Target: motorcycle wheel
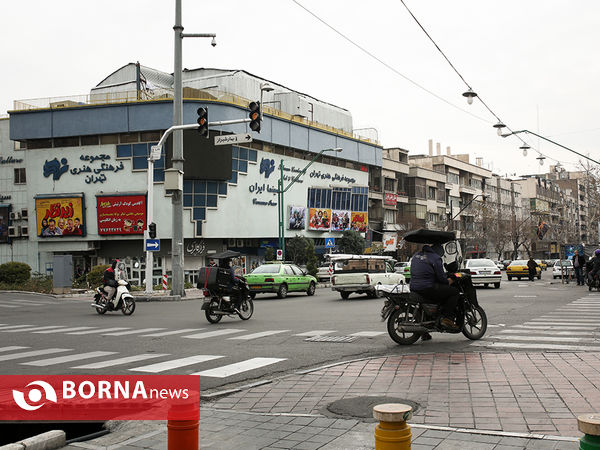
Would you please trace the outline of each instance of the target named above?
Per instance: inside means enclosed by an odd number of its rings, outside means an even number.
[[[208,307],[205,311],[205,314],[207,321],[214,324],[217,323],[222,319],[222,315],[218,314],[215,314],[212,312],[218,309],[218,301],[214,301],[210,303]]]
[[[95,299],[95,303],[102,306],[102,308],[94,308],[99,315],[102,315],[106,313],[107,309],[107,304],[106,299],[98,295],[96,295]]]
[[[479,306],[471,306],[471,308],[465,311],[465,315],[463,329],[463,335],[471,340],[479,340],[485,335],[487,328],[487,317],[485,311]]]
[[[241,320],[246,320],[250,319],[253,314],[253,302],[251,299],[247,298],[241,302],[239,309],[240,312],[238,314]]]
[[[123,299],[123,306],[121,307],[121,311],[124,315],[128,316],[132,314],[135,310],[136,304],[135,305],[135,301],[132,297],[127,299]]]
[[[395,342],[401,345],[410,345],[418,341],[421,336],[421,333],[406,333],[398,331],[398,323],[407,322],[414,320],[414,316],[412,311],[400,310],[395,310],[388,319],[387,324],[388,333]]]

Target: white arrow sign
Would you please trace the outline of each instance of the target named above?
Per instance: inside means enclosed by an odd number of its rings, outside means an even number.
[[[147,245],[147,247],[152,248],[157,248],[159,246],[158,242],[148,242]]]
[[[215,145],[225,145],[243,143],[252,142],[252,137],[248,132],[243,134],[239,134],[225,135],[215,136]]]

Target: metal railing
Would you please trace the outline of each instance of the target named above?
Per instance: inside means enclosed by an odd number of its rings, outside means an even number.
[[[115,92],[102,92],[80,95],[20,100],[14,101],[13,111],[31,111],[43,109],[58,109],[115,104],[132,103],[148,101],[173,101],[173,91],[169,89],[157,89],[152,91],[146,90],[138,90]],[[264,114],[294,122],[342,136],[372,144],[379,145],[378,141],[322,123],[310,120],[303,116],[293,115],[268,105],[263,105]],[[242,97],[232,93],[211,89],[199,89],[183,87],[183,100],[202,100],[239,106],[247,109],[251,100]]]

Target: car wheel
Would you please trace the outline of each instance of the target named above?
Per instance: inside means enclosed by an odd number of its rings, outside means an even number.
[[[349,298],[350,294],[350,292],[342,291],[340,293],[342,299],[347,300]]]
[[[538,280],[541,280],[541,273],[537,276]]]
[[[316,287],[314,282],[311,281],[309,287],[306,292],[308,296],[311,296],[315,294]]]
[[[277,293],[277,297],[280,298],[284,298],[287,296],[288,292],[288,290],[287,285],[282,283],[279,288]]]
[[[484,283],[483,285],[486,289],[488,287],[488,283]]]
[[[511,276],[507,276],[508,280],[508,281],[512,281],[512,277]]]
[[[500,282],[496,282],[498,283],[494,283],[494,288],[498,289],[499,287],[500,289]]]
[[[521,281],[521,277],[517,277],[517,280],[520,281]]]

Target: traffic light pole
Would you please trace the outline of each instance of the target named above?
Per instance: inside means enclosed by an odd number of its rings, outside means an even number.
[[[144,233],[144,249],[146,253],[145,280],[145,292],[149,294],[153,292],[153,284],[152,280],[153,270],[153,252],[147,250],[146,243],[149,238],[149,225],[153,220],[153,194],[154,172],[154,159],[148,158],[147,183],[147,210],[146,225]]]

